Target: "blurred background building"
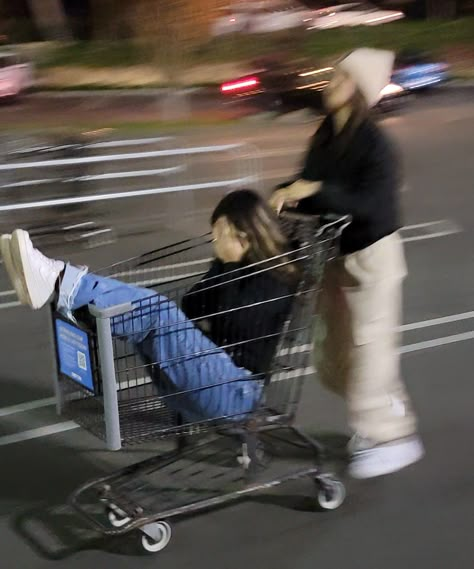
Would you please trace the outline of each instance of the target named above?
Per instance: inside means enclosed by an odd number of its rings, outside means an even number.
[[[30,41],[48,39],[74,39],[78,40],[97,39],[119,40],[145,36],[151,32],[155,34],[157,21],[164,26],[174,26],[179,39],[182,35],[191,40],[197,40],[208,33],[210,24],[215,17],[217,9],[233,3],[229,0],[135,0],[126,2],[119,0],[14,0],[0,0],[0,33],[6,35],[14,42]],[[474,13],[474,0],[373,0],[373,4],[386,8],[394,8],[403,10],[407,17],[422,18],[451,18]],[[336,1],[304,0],[303,3],[313,8],[323,8],[337,3]],[[155,27],[150,31],[150,23]]]

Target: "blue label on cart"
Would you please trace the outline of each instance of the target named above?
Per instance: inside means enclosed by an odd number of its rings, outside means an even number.
[[[56,329],[57,347],[60,372],[67,376],[91,391],[94,391],[94,386],[89,345],[89,341],[87,333],[68,323],[61,320],[56,320]]]

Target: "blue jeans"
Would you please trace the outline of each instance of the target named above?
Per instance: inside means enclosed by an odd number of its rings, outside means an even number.
[[[226,352],[218,347],[197,328],[171,300],[152,291],[93,274],[88,274],[86,270],[67,265],[60,289],[58,309],[71,317],[72,311],[91,304],[101,309],[131,302],[134,306],[133,311],[111,319],[112,335],[127,342],[142,355],[146,362],[154,364],[166,374],[165,382],[156,374],[153,378],[164,395],[175,394],[167,398],[169,405],[183,414],[186,420],[204,420],[224,417],[241,418],[243,414],[251,412],[259,401],[262,389],[262,382],[250,378],[251,372],[237,366]]]

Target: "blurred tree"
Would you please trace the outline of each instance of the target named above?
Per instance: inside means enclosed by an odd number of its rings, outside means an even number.
[[[65,12],[69,22],[74,39],[81,40],[86,40],[90,39],[91,33],[91,0],[62,0]]]
[[[93,0],[91,4],[92,12],[92,35],[94,39],[118,41],[128,39],[144,47],[155,62],[168,70],[168,74],[177,75],[176,71],[184,61],[188,61],[197,47],[208,41],[209,26],[216,13],[216,8],[230,1],[227,0],[136,0],[125,2],[114,0]]]
[[[458,0],[426,0],[426,14],[428,18],[455,18],[458,14]]]
[[[90,3],[92,12],[93,32],[95,39],[109,39],[113,40],[126,39],[136,39],[140,40],[145,36],[150,38],[153,27],[156,33],[160,33],[161,38],[169,36],[172,41],[202,40],[206,37],[210,22],[216,14],[216,8],[226,5],[232,0],[135,0],[131,1],[109,0],[92,0]]]
[[[43,39],[50,40],[67,40],[71,39],[71,32],[65,12],[62,0],[27,0],[37,28]]]

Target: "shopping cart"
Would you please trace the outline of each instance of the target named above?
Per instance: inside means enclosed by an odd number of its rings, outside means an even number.
[[[166,547],[171,537],[171,519],[245,497],[252,492],[270,488],[294,479],[309,477],[316,483],[316,504],[327,510],[338,508],[345,498],[344,484],[321,470],[324,453],[321,445],[293,425],[305,377],[313,373],[310,357],[316,298],[321,286],[325,265],[336,256],[339,236],[348,222],[347,218],[324,219],[287,213],[282,218],[283,227],[293,247],[290,252],[226,274],[226,278],[203,278],[213,257],[210,235],[187,240],[111,266],[99,273],[158,291],[143,301],[101,310],[94,307],[78,317],[80,324],[65,321],[59,314],[53,314],[58,368],[57,393],[60,411],[105,441],[110,450],[149,440],[177,437],[176,449],[86,483],[74,492],[70,500],[75,510],[106,535],[119,535],[139,529],[142,546],[147,552],[157,552]],[[267,361],[264,367],[224,382],[218,377],[211,383],[200,383],[199,377],[186,389],[171,389],[167,376],[170,366],[183,364],[179,361],[149,362],[122,340],[117,330],[134,329],[135,320],[156,309],[156,300],[165,296],[178,305],[194,283],[201,281],[200,289],[214,294],[234,281],[242,285],[259,275],[284,271],[290,267],[299,275],[290,294],[284,295],[272,289],[260,291],[258,300],[242,305],[235,298],[218,313],[208,314],[191,325],[201,325],[216,317],[239,311],[248,319],[248,336],[238,343],[230,341],[221,348],[235,357],[250,346]],[[265,303],[277,310],[287,306],[277,333],[263,335],[255,309]],[[236,406],[225,388],[228,383],[248,385],[250,379],[255,387],[252,406]],[[193,346],[187,348],[185,359],[206,361],[206,353]],[[180,333],[191,323],[184,319],[169,333]],[[197,399],[200,403],[199,413],[186,413]]]

